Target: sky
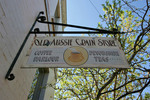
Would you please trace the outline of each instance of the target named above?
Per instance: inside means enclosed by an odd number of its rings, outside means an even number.
[[[106,0],[67,0],[67,24],[69,24],[83,26],[95,28],[97,28],[98,24],[98,22],[101,22],[102,24],[101,18],[100,20],[99,15],[102,14],[103,16],[104,12],[102,6],[103,3],[104,5]],[[65,31],[82,31],[82,29],[73,28],[69,27],[67,27],[66,26]],[[146,0],[140,0],[136,3],[133,4],[139,7],[142,5],[144,5],[145,1]],[[71,35],[66,34],[63,36],[76,36],[76,34],[69,34]]]
[[[88,27],[97,28],[98,22],[100,22],[99,14],[101,13],[105,13],[101,11],[103,10],[101,9],[103,9],[101,5],[103,3],[105,3],[104,0],[67,0],[67,24],[71,24],[75,25],[84,26]],[[82,29],[73,28],[68,27],[64,29],[66,30],[64,31],[82,31]],[[94,6],[92,4],[93,2]]]

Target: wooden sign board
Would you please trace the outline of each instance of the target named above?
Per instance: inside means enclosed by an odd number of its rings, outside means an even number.
[[[26,56],[26,60],[23,66],[25,68],[74,68],[76,67],[89,68],[130,68],[128,63],[125,58],[125,56],[122,50],[118,41],[112,38],[108,37],[37,37],[33,42],[33,46],[30,53]]]

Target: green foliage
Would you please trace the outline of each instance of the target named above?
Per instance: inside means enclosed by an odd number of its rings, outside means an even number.
[[[86,99],[92,100],[97,99],[95,98],[102,100],[114,100],[124,98],[123,100],[127,100],[131,99],[140,98],[143,91],[147,86],[150,82],[148,79],[149,79],[149,73],[147,65],[147,62],[149,62],[149,56],[148,51],[150,39],[149,31],[144,31],[149,28],[150,29],[148,25],[144,24],[147,19],[146,17],[142,17],[135,15],[135,11],[131,10],[125,10],[123,7],[123,3],[119,0],[112,0],[112,2],[108,0],[106,0],[105,4],[102,4],[103,8],[103,11],[106,13],[103,15],[99,15],[100,19],[102,19],[103,23],[103,26],[99,21],[98,26],[98,28],[103,29],[109,29],[111,30],[115,28],[119,31],[127,32],[125,33],[127,34],[106,35],[107,38],[108,37],[112,37],[118,40],[121,44],[122,48],[129,63],[131,67],[131,69],[109,69],[91,68],[93,69],[87,68],[74,68],[62,69],[64,68],[58,69],[58,71],[57,82],[55,86],[56,87],[55,98],[58,99],[66,99],[73,98],[76,100],[88,100]],[[123,0],[125,4],[124,6],[129,6],[127,1]],[[145,93],[145,98],[149,98],[149,93]],[[134,93],[139,93],[139,96],[135,96]],[[97,36],[105,36],[105,35],[97,34]],[[145,14],[147,14],[146,11]]]
[[[150,93],[146,92],[145,95],[145,96],[144,100],[149,100],[150,98]]]
[[[149,86],[150,82],[150,70],[148,66],[149,63],[150,65],[150,45],[149,47],[150,39],[150,26],[148,13],[146,9],[149,9],[149,6],[145,5],[144,6],[143,10],[144,12],[139,15],[138,8],[134,8],[134,6],[129,5],[136,0],[127,1],[123,0],[123,2],[122,3],[121,0],[111,0],[113,1],[106,0],[105,4],[102,4],[104,13],[104,15],[99,15],[99,16],[102,21],[98,23],[98,28],[102,29],[106,29],[113,30],[114,28],[127,33],[123,34],[109,35],[95,34],[100,37],[102,36],[111,37],[112,37],[118,40],[120,43],[131,68],[129,69],[112,69],[90,68],[58,68],[57,71],[57,80],[56,84],[52,85],[49,86],[53,87],[56,91],[55,92],[55,99],[58,100],[65,99],[70,100],[68,99],[75,100],[93,100],[97,99],[102,100],[134,100],[132,99],[142,100],[143,90]],[[145,97],[144,100],[146,100],[150,99],[150,93],[145,93]],[[33,85],[29,97],[30,99],[32,96],[32,92],[34,91],[34,87],[35,85],[33,81]],[[136,93],[136,95],[133,94]]]

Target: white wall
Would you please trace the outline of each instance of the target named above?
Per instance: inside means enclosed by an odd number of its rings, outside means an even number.
[[[44,0],[0,0],[0,100],[26,100],[29,93],[29,92],[33,78],[35,73],[35,69],[22,69],[20,68],[22,64],[23,60],[22,57],[26,54],[27,50],[30,45],[28,44],[23,51],[24,52],[20,57],[15,66],[12,72],[15,76],[15,79],[11,81],[6,80],[5,77],[6,74],[10,66],[10,65],[14,58],[22,43],[24,39],[31,27],[36,17],[40,11],[45,11],[45,7]],[[55,7],[57,0],[50,0],[49,4],[50,2],[54,3],[53,7],[51,3],[49,6],[50,10],[52,13],[53,14],[56,7]],[[47,26],[41,26],[39,25],[42,30],[47,30]],[[32,38],[28,39],[31,40],[31,39]]]

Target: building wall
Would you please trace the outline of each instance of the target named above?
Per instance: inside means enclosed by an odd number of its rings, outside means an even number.
[[[0,100],[26,100],[30,90],[31,84],[33,80],[35,72],[35,69],[21,69],[22,64],[24,60],[23,61],[23,56],[25,56],[26,52],[27,52],[31,42],[30,42],[34,36],[31,36],[28,41],[29,41],[25,47],[22,53],[14,67],[14,68],[12,72],[15,76],[15,80],[9,81],[5,78],[5,76],[11,64],[23,41],[25,37],[29,31],[36,17],[40,11],[45,11],[45,0],[0,0]],[[48,16],[53,16],[56,8],[55,5],[57,5],[58,0],[48,0],[50,4],[49,5],[49,14],[53,14]],[[39,28],[43,30],[47,30],[47,25],[42,25],[38,24]]]

